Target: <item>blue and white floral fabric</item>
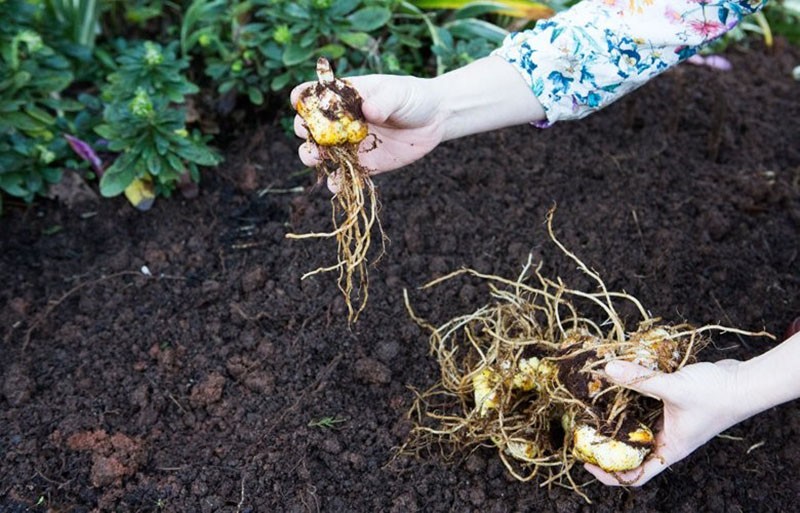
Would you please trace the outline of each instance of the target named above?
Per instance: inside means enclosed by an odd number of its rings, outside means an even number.
[[[545,109],[547,119],[546,126],[560,120],[578,119],[606,106],[670,67],[695,54],[699,47],[717,38],[738,24],[743,17],[760,9],[767,0],[585,0],[549,19],[539,21],[534,29],[510,34],[493,54],[502,57],[517,68]]]

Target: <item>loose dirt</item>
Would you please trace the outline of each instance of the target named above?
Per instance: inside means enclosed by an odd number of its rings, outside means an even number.
[[[796,511],[800,488],[800,403],[794,402],[768,411],[729,430],[643,488],[629,491],[592,484],[585,489],[594,506],[567,490],[513,481],[492,449],[480,449],[448,465],[436,455],[387,464],[411,427],[404,415],[414,397],[406,386],[430,387],[439,372],[428,354],[427,336],[405,313],[401,291],[408,287],[417,313],[438,324],[486,302],[486,288],[469,278],[454,280],[431,294],[415,288],[462,266],[501,276],[516,276],[530,252],[548,275],[561,276],[575,288],[591,286],[573,263],[559,257],[544,227],[545,212],[557,202],[556,231],[561,241],[604,278],[610,290],[625,290],[670,323],[721,324],[781,335],[800,311],[800,86],[789,74],[800,61],[796,48],[729,54],[735,68],[728,73],[684,64],[598,115],[542,131],[524,126],[445,144],[415,166],[375,178],[382,197],[382,225],[390,241],[378,267],[371,269],[370,303],[351,331],[335,277],[323,274],[300,280],[303,273],[332,261],[334,249],[327,243],[287,241],[284,234],[330,230],[330,195],[321,188],[290,192],[314,181],[295,157],[296,144],[274,126],[253,126],[245,139],[227,149],[227,163],[216,173],[207,173],[198,199],[161,201],[145,215],[118,199],[68,208],[43,200],[29,209],[9,208],[0,222],[0,326],[0,511],[275,512],[519,512]],[[748,358],[770,349],[773,341],[719,335],[700,359]],[[576,469],[576,478],[588,481],[591,475]]]

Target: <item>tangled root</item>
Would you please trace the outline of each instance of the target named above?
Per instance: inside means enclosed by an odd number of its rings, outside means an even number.
[[[368,251],[370,247],[373,227],[377,225],[381,243],[381,255],[384,250],[385,239],[378,215],[379,206],[375,187],[367,170],[359,163],[357,154],[358,144],[349,144],[329,147],[320,147],[322,162],[317,169],[319,181],[334,175],[339,191],[331,198],[333,231],[324,233],[290,234],[286,236],[295,239],[320,238],[336,238],[338,250],[336,264],[316,269],[303,275],[302,279],[323,272],[338,271],[338,286],[343,294],[348,311],[348,321],[353,324],[366,306],[368,298]]]
[[[385,237],[378,218],[379,206],[376,191],[368,170],[360,164],[358,156],[359,143],[367,136],[367,126],[361,108],[362,99],[356,90],[348,82],[335,78],[327,60],[320,58],[317,64],[318,82],[304,91],[297,105],[298,112],[306,122],[309,130],[309,139],[317,143],[320,153],[320,163],[317,167],[317,179],[321,182],[331,178],[338,184],[338,191],[331,200],[333,231],[324,233],[288,234],[288,238],[296,239],[319,238],[335,238],[338,246],[336,265],[319,268],[304,275],[303,279],[321,272],[339,271],[338,287],[342,291],[348,311],[348,322],[353,324],[366,306],[368,298],[368,280],[367,257],[370,246],[373,226],[377,224],[381,239],[381,255],[384,248]]]
[[[416,423],[408,440],[397,455],[417,454],[436,445],[450,447],[451,455],[478,446],[495,447],[507,470],[522,482],[538,478],[543,486],[560,485],[573,490],[590,502],[570,472],[577,462],[591,462],[612,473],[639,467],[646,458],[655,456],[655,438],[650,428],[661,413],[661,403],[606,380],[602,368],[611,360],[631,361],[657,372],[673,372],[694,361],[707,340],[702,333],[712,330],[762,336],[716,325],[694,328],[686,324],[668,325],[651,316],[636,298],[624,293],[608,291],[600,277],[560,243],[552,231],[553,210],[547,215],[548,233],[558,248],[598,285],[598,292],[586,292],[569,288],[559,279],[546,278],[529,260],[515,281],[465,268],[424,285],[423,290],[465,274],[487,281],[493,302],[436,327],[415,315],[405,293],[406,307],[413,320],[430,331],[430,348],[440,367],[439,383],[424,392],[416,392],[416,399],[409,415]],[[630,333],[617,311],[623,302],[631,304],[640,318],[636,329]]]

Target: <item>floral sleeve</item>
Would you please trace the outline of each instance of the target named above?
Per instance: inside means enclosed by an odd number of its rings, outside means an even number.
[[[643,84],[651,78],[696,53],[699,47],[717,38],[738,24],[743,17],[760,9],[767,0],[584,0],[570,9],[540,22],[531,30],[511,34],[493,54],[502,57],[517,68],[545,109],[548,125],[560,120],[578,119],[604,107]]]

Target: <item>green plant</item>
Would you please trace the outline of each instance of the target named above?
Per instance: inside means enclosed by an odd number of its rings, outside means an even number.
[[[339,424],[345,423],[349,419],[327,416],[317,420],[313,420],[308,423],[308,427],[313,427],[330,429],[334,428]]]
[[[753,34],[757,35],[768,48],[773,46],[774,36],[781,36],[794,45],[800,45],[800,0],[777,0],[767,4],[763,10],[745,18],[736,27],[729,31],[722,37],[704,49],[702,53],[716,53],[724,51],[727,47],[733,44],[748,46]]]
[[[36,8],[24,2],[9,1],[0,3],[0,15],[5,21],[0,28],[0,190],[29,202],[38,194],[43,194],[48,184],[57,183],[62,173],[56,161],[65,154],[66,144],[57,134],[60,128],[66,124],[65,113],[79,109],[80,105],[73,101],[62,99],[60,94],[73,80],[69,62],[45,43],[34,28]]]
[[[104,173],[100,182],[100,192],[105,196],[116,196],[130,187],[136,188],[153,182],[154,193],[169,196],[177,185],[188,178],[195,182],[199,180],[198,166],[213,166],[219,163],[220,157],[206,145],[208,141],[197,132],[189,133],[185,123],[185,110],[179,106],[189,94],[197,92],[198,88],[187,80],[182,71],[188,64],[175,56],[176,43],[165,48],[153,42],[145,42],[128,49],[117,60],[119,68],[111,75],[102,95],[107,102],[103,115],[103,123],[95,128],[96,133],[108,141],[108,149],[120,154]],[[136,200],[129,195],[130,202],[137,204]]]
[[[502,42],[508,31],[504,26],[520,29],[531,21],[549,17],[555,12],[553,8],[545,4],[523,0],[472,1],[468,0],[411,0],[404,4],[408,10],[420,18],[428,29],[432,43],[431,48],[436,60],[436,73],[440,74],[452,69],[460,67],[487,55]]]
[[[99,30],[99,19],[101,11],[101,0],[47,0],[47,6],[53,17],[53,21],[56,27],[60,27],[65,36],[73,43],[90,49],[94,47],[96,36]]]
[[[772,33],[784,37],[791,43],[795,45],[800,45],[800,0],[777,0],[765,6],[764,15]]]
[[[377,43],[369,32],[376,32],[386,25],[392,17],[391,0],[380,0],[367,3],[360,0],[302,0],[298,2],[287,2],[275,0],[259,0],[236,2],[228,6],[217,0],[194,0],[187,11],[181,31],[182,49],[187,53],[200,47],[205,56],[206,72],[218,85],[218,91],[223,94],[231,91],[247,94],[253,104],[263,104],[265,91],[278,91],[291,84],[312,79],[316,57],[323,56],[336,61],[340,70],[365,68],[368,53],[376,51]]]

